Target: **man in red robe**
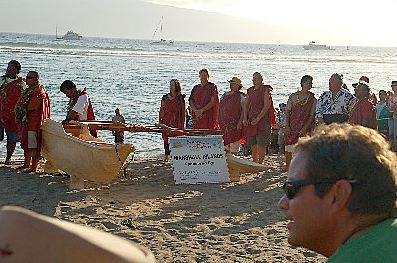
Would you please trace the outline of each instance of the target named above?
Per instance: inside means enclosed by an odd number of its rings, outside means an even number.
[[[253,82],[254,86],[250,87],[247,91],[247,100],[245,104],[244,123],[246,127],[247,137],[247,144],[252,150],[253,162],[262,163],[264,158],[266,148],[270,142],[271,127],[275,125],[275,112],[271,95],[272,87],[269,85],[263,85],[263,77],[261,73],[255,72],[253,75]]]
[[[245,94],[239,90],[243,87],[240,78],[234,77],[228,81],[230,84],[230,91],[226,92],[220,99],[219,112],[219,121],[220,127],[223,132],[224,143],[227,151],[233,153],[231,154],[237,155],[239,150],[240,142],[243,136],[242,132],[243,114],[243,107],[245,99]]]
[[[23,82],[22,78],[18,77],[21,69],[21,66],[19,62],[15,60],[11,60],[8,64],[7,70],[5,75],[1,77],[0,96],[0,126],[5,130],[7,137],[7,153],[5,161],[5,164],[11,164],[11,158],[15,150],[17,141],[19,141],[19,137],[18,135],[20,128],[17,124],[15,118],[15,106],[21,95],[21,93],[26,87],[25,83]]]
[[[20,135],[21,141],[21,146],[24,151],[25,160],[22,168],[25,168],[24,172],[36,172],[39,160],[41,159],[40,148],[41,150],[41,132],[40,128],[44,123],[45,119],[50,118],[50,104],[49,97],[43,86],[39,84],[39,74],[35,71],[28,71],[26,78],[27,87],[22,94],[15,107],[16,117],[21,126],[21,131]]]
[[[78,90],[75,84],[70,80],[65,80],[60,87],[60,91],[64,93],[69,99],[69,102],[67,108],[67,114],[66,119],[61,123],[67,123],[73,120],[82,121],[91,120],[95,120],[95,116],[92,104],[90,99],[85,89],[81,90]],[[91,136],[97,137],[97,133],[96,130],[90,130]]]
[[[377,126],[376,109],[372,101],[369,97],[370,95],[370,91],[369,86],[364,83],[359,83],[355,88],[355,96],[357,97],[358,101],[353,108],[349,119],[349,123],[353,125],[360,125],[371,128],[376,130]]]
[[[219,98],[217,86],[213,83],[209,82],[209,73],[207,69],[201,69],[199,73],[201,83],[194,87],[189,98],[190,107],[192,111],[193,123],[193,129],[219,129],[218,119],[219,103]]]

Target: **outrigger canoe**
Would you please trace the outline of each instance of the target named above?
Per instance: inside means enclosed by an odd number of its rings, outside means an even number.
[[[244,159],[236,157],[228,153],[227,158],[227,163],[229,171],[230,180],[233,181],[239,181],[241,173],[242,174],[257,173],[269,170],[269,167],[262,164],[256,163],[249,160]]]
[[[88,180],[103,183],[107,183],[113,180],[119,173],[130,153],[135,151],[134,145],[128,144],[114,144],[92,137],[89,132],[87,125],[82,125],[82,129],[74,129],[72,133],[65,132],[62,124],[53,120],[47,119],[42,127],[42,147],[41,152],[43,156],[47,161],[44,168],[45,172],[52,172],[57,169],[63,171],[71,176],[71,188],[80,188],[84,187],[84,180]]]

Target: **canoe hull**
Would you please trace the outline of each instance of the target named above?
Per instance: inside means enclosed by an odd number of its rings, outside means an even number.
[[[42,128],[42,138],[43,140],[41,152],[45,159],[54,167],[82,180],[87,180],[104,183],[110,182],[116,177],[130,153],[135,150],[133,146],[129,144],[111,144],[93,137],[89,133],[87,126],[78,134],[71,135],[65,132],[61,124],[52,120],[46,120]]]
[[[229,154],[227,156],[227,161],[229,172],[231,182],[232,181],[239,181],[240,177],[241,174],[256,173],[263,172],[269,170],[269,167],[262,164],[257,163],[244,159],[239,158]]]

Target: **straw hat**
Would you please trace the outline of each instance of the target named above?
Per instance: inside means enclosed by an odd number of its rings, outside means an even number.
[[[241,87],[243,87],[242,83],[240,79],[236,77],[234,77],[230,80],[227,81],[231,84],[236,84],[240,86]]]

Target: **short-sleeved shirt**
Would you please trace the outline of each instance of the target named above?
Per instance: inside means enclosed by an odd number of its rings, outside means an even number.
[[[397,219],[388,219],[371,227],[366,231],[357,237],[346,243],[342,246],[328,259],[327,263],[353,263],[376,262],[389,262],[387,263],[397,262]]]
[[[84,95],[80,95],[76,103],[72,109],[73,111],[77,112],[79,116],[79,120],[83,121],[86,120],[87,120],[87,114],[89,102],[88,95],[86,94],[82,94]]]
[[[341,88],[334,98],[331,91],[327,91],[323,93],[320,97],[317,102],[316,109],[316,118],[323,118],[323,115],[328,114],[338,114],[349,115],[353,107],[357,101],[357,98],[351,94],[348,90]]]

